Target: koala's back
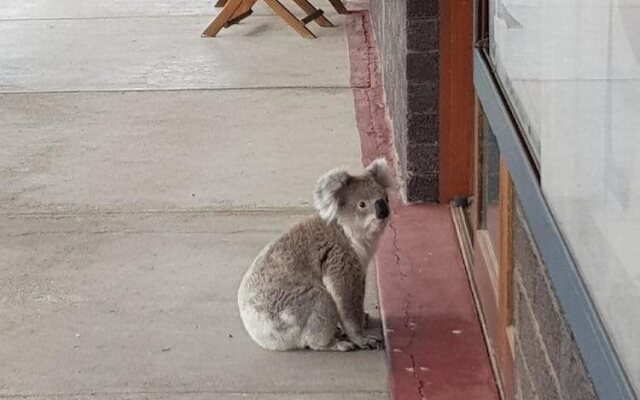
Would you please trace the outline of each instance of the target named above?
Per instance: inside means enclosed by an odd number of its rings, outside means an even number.
[[[256,259],[248,271],[242,283],[238,301],[249,303],[258,310],[273,315],[277,314],[286,309],[293,303],[304,299],[304,292],[314,287],[322,287],[322,264],[329,251],[339,251],[338,247],[344,247],[344,251],[349,251],[349,247],[346,237],[337,224],[328,224],[318,216],[314,216],[295,226],[286,233],[266,247]]]
[[[247,330],[253,339],[264,348],[275,350],[284,350],[304,347],[318,340],[323,343],[329,343],[332,339],[337,321],[336,307],[323,285],[323,265],[330,253],[349,253],[348,240],[339,226],[333,222],[329,224],[319,217],[312,217],[294,227],[263,250],[254,261],[245,275],[238,292],[238,300],[240,315]],[[317,326],[323,326],[319,333]]]

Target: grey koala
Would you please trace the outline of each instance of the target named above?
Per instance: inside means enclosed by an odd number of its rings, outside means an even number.
[[[315,350],[343,351],[380,347],[381,340],[364,334],[365,313],[363,308],[366,272],[390,213],[387,192],[392,187],[393,179],[383,158],[371,163],[361,175],[352,175],[340,169],[330,171],[318,180],[314,193],[314,204],[319,214],[307,219],[264,248],[253,262],[243,279],[238,292],[238,302],[243,323],[250,336],[261,346],[270,350],[287,350],[309,348]]]

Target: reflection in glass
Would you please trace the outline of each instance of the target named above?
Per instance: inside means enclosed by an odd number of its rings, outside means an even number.
[[[596,305],[635,390],[640,392],[640,270],[640,197],[640,2],[633,0],[490,0],[491,59],[516,113],[529,145],[539,164],[543,192],[571,248]]]
[[[500,156],[498,144],[495,136],[492,131],[486,118],[482,113],[482,145],[481,149],[482,155],[482,207],[481,211],[482,219],[482,228],[488,231],[494,253],[498,255],[500,251],[499,228],[499,193],[500,189],[499,185],[500,181],[499,173],[500,163]]]

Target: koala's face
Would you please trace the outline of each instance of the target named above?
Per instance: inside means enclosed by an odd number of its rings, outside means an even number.
[[[325,175],[318,181],[314,195],[315,205],[322,217],[329,222],[336,219],[344,226],[348,227],[350,231],[369,236],[381,232],[386,225],[390,212],[387,190],[392,186],[392,177],[384,160],[377,160],[368,166],[364,174],[354,176],[342,170],[333,170]]]
[[[390,214],[389,203],[386,188],[381,185],[372,177],[368,175],[360,177],[354,177],[348,181],[338,196],[338,205],[337,216],[342,223],[350,225],[355,230],[374,233],[383,229]]]

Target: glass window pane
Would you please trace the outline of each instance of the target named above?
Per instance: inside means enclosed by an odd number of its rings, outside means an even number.
[[[539,164],[543,191],[576,259],[596,305],[635,389],[640,391],[640,252],[640,169],[640,9],[638,0],[490,0],[491,59]]]
[[[500,242],[499,229],[499,206],[500,178],[499,174],[500,162],[500,153],[496,138],[493,133],[483,114],[482,116],[482,144],[481,148],[482,154],[482,223],[481,227],[489,232],[489,234],[494,252],[497,255],[500,251],[499,246]]]

